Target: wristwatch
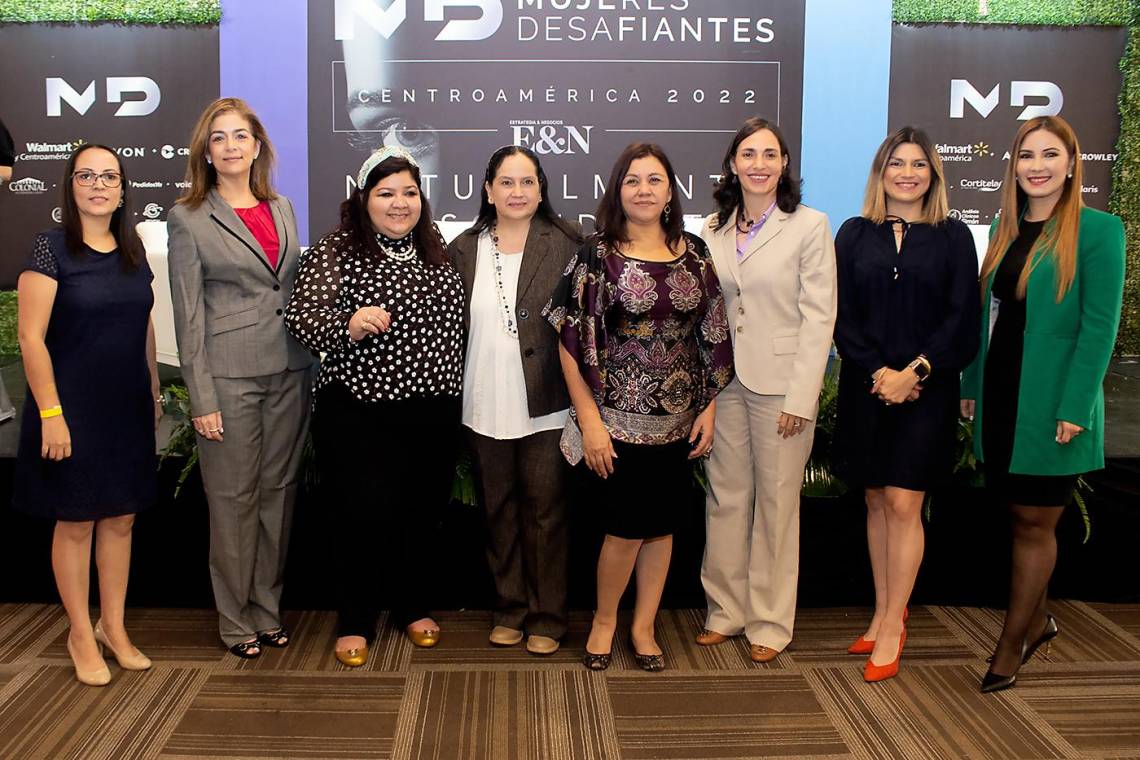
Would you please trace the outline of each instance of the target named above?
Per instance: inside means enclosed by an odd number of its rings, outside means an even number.
[[[928,359],[924,355],[920,355],[907,365],[909,369],[913,371],[920,382],[926,381],[932,372],[932,368]]]

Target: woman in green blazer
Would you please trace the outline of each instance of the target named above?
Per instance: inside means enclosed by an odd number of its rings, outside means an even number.
[[[1010,505],[1013,538],[1010,598],[1002,633],[982,685],[983,693],[1013,687],[1019,667],[1060,632],[1056,620],[1046,612],[1046,596],[1057,553],[1055,529],[1080,474],[1103,467],[1103,380],[1111,357],[1120,315],[1125,266],[1123,225],[1120,218],[1082,206],[1080,148],[1071,127],[1060,117],[1042,117],[1026,121],[1015,137],[1003,186],[1002,211],[995,223],[981,273],[983,304],[980,353],[963,375],[963,415],[976,419],[974,453],[984,463],[988,490]]]

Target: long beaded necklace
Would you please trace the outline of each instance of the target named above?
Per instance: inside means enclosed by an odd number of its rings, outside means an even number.
[[[504,284],[503,273],[503,255],[498,247],[499,239],[496,226],[492,225],[490,232],[492,260],[501,321],[504,328],[508,334],[518,340],[519,334],[513,311],[508,300]]]
[[[394,241],[377,232],[376,239],[378,244],[382,252],[389,258],[394,261],[403,263],[415,259],[417,254],[413,239],[413,235],[409,234],[400,240]]]

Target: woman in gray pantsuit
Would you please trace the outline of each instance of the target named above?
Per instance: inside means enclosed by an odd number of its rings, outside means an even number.
[[[557,335],[539,314],[569,261],[574,258],[580,239],[578,228],[556,216],[548,198],[547,180],[536,155],[526,147],[506,146],[492,154],[487,168],[479,215],[474,226],[457,237],[449,247],[449,256],[464,282],[467,335],[462,420],[474,458],[489,532],[488,559],[498,592],[490,644],[511,647],[526,638],[527,651],[540,655],[556,652],[567,625],[566,578],[567,564],[566,465],[557,444],[570,406],[559,360]]]
[[[297,271],[300,252],[293,205],[273,191],[270,178],[274,155],[262,124],[246,103],[232,97],[214,101],[201,115],[191,137],[187,176],[190,186],[169,214],[169,270],[181,369],[190,394],[192,420],[197,435],[202,475],[210,510],[210,568],[222,640],[232,653],[245,659],[260,656],[263,646],[284,647],[290,636],[282,624],[279,605],[300,459],[307,428],[311,389],[312,356],[286,332],[283,315]]]

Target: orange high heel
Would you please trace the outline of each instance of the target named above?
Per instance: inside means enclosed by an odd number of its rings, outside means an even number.
[[[897,675],[899,671],[899,662],[901,658],[901,654],[906,640],[906,630],[904,626],[900,639],[898,652],[894,660],[884,665],[874,665],[869,657],[864,667],[864,680],[869,683],[885,680],[893,677]]]
[[[867,639],[861,634],[859,637],[847,650],[848,654],[865,655],[869,655],[873,650],[875,641]],[[904,607],[903,620],[904,626],[909,617],[909,609]]]

